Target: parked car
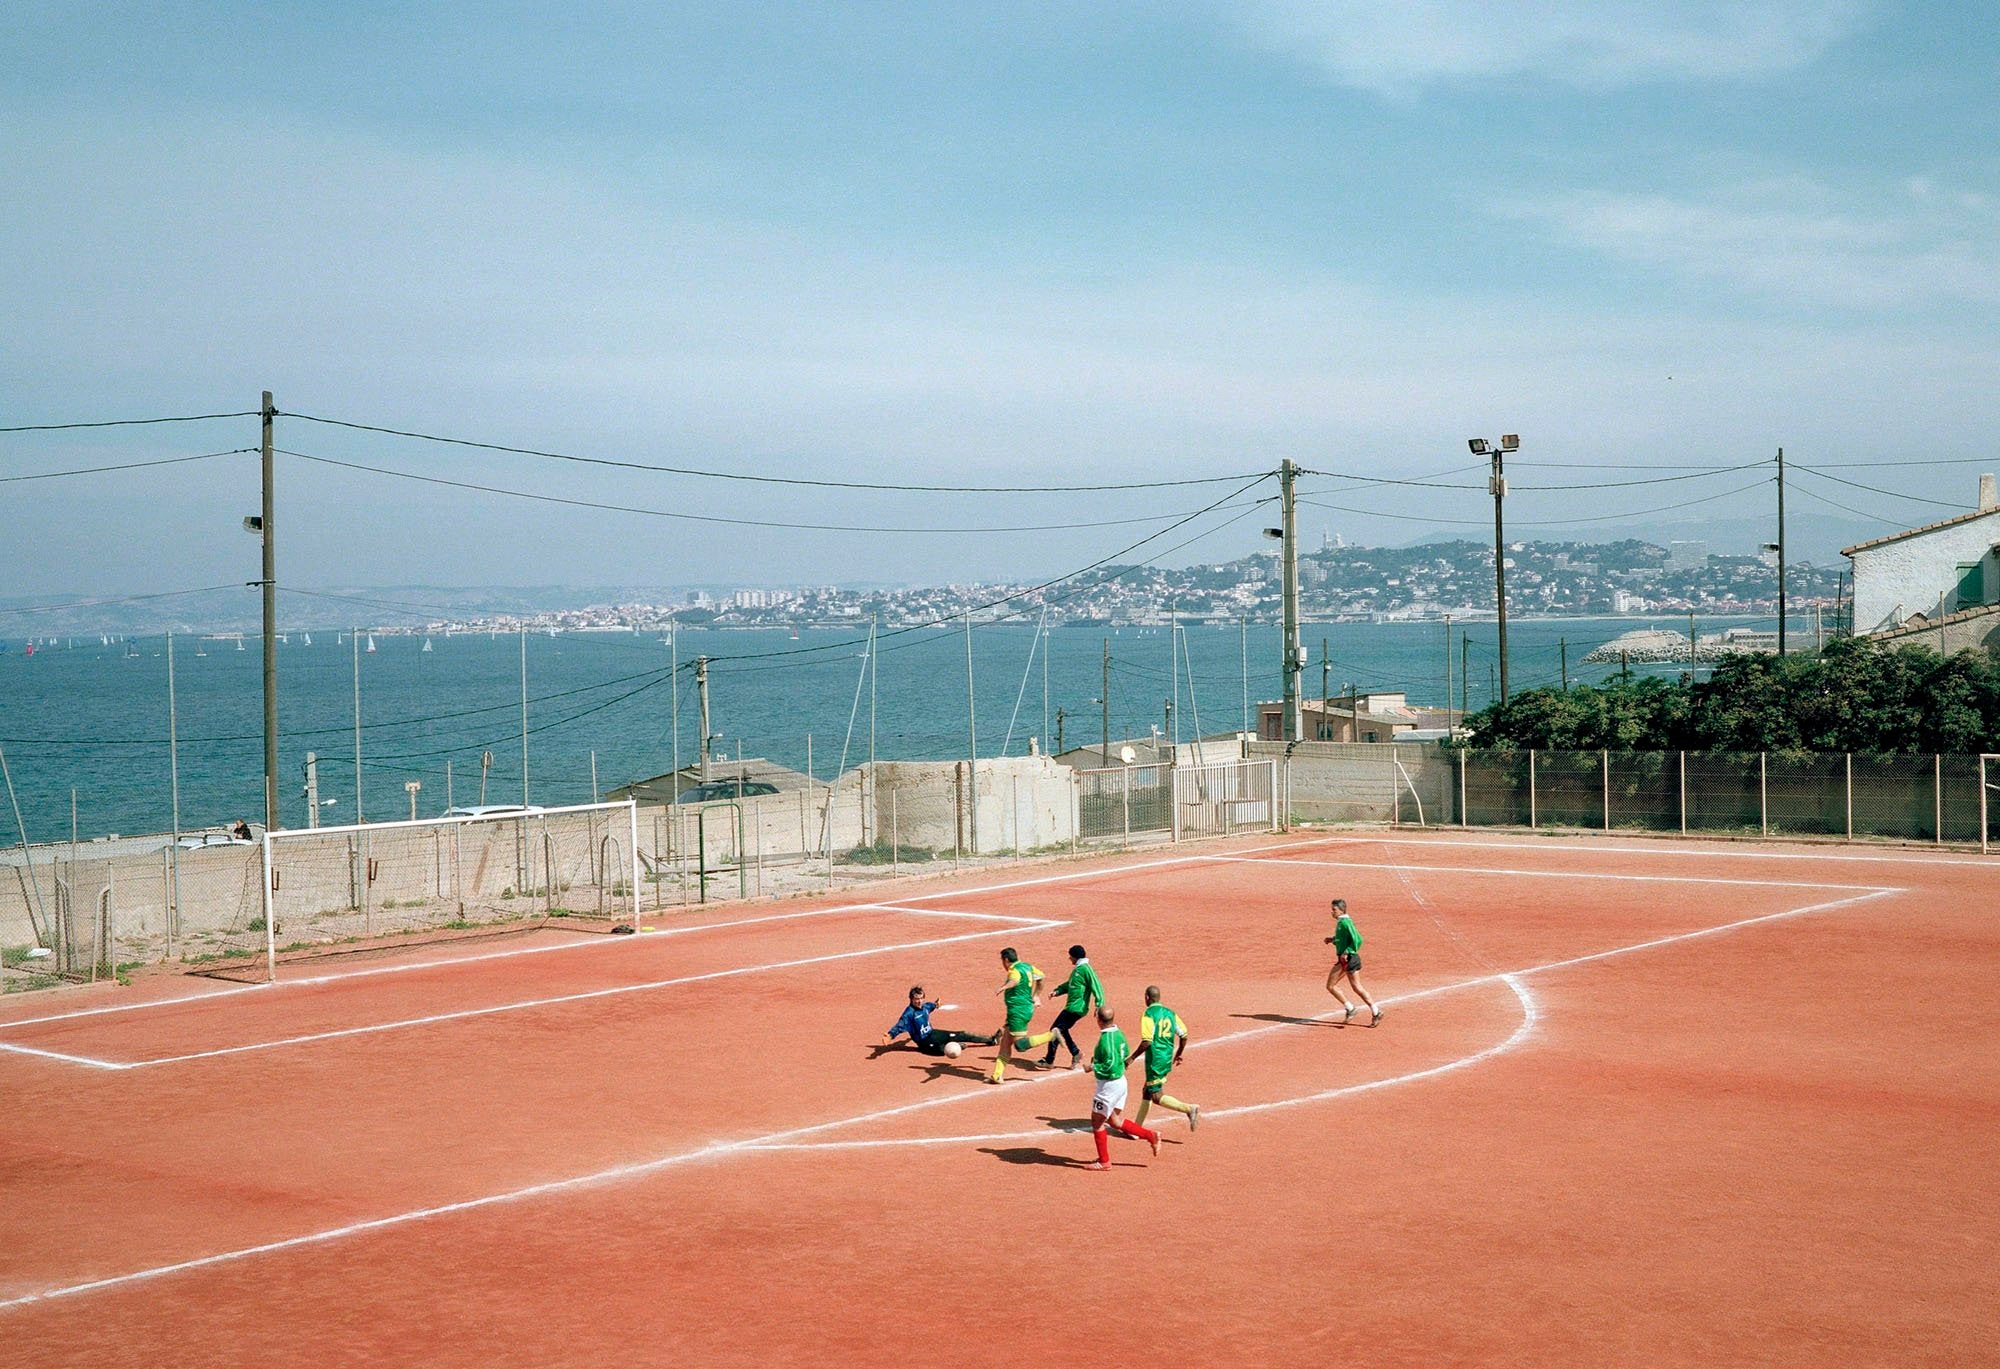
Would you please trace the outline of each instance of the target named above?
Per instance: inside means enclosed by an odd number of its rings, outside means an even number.
[[[695,804],[719,800],[772,795],[779,792],[776,786],[768,782],[739,778],[711,780],[683,790],[675,799],[676,804]]]
[[[544,812],[544,807],[537,805],[507,804],[490,804],[488,805],[456,806],[449,809],[442,815],[446,818],[479,818],[532,815]]]
[[[236,836],[226,831],[186,834],[173,843],[177,849],[188,850],[216,847],[247,847],[259,845],[257,841]]]

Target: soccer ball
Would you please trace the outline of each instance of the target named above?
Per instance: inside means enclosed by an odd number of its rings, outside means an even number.
[[[943,1048],[945,1056],[949,1058],[956,1058],[962,1053],[962,1047],[960,1043],[956,1042],[947,1042]]]

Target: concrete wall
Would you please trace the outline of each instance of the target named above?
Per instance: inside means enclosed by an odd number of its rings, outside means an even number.
[[[2000,567],[1991,549],[2000,538],[2000,509],[1981,517],[1855,551],[1850,555],[1854,577],[1854,623],[1856,632],[1865,634],[1902,623],[1915,613],[1936,614],[1941,593],[1946,595],[1946,612],[1956,607],[1952,594],[1957,586],[1959,565],[1980,562],[1984,565],[1983,596],[1986,602],[2000,601]]]
[[[1419,800],[1424,820],[1434,825],[1457,820],[1456,768],[1453,756],[1433,745],[1305,742],[1292,749],[1288,764],[1283,743],[1253,742],[1249,747],[1252,758],[1272,757],[1281,763],[1280,783],[1289,787],[1285,807],[1289,821],[1417,821]]]
[[[1071,769],[1044,755],[979,760],[976,769],[976,811],[966,762],[879,762],[873,767],[872,804],[876,840],[936,851],[964,850],[971,855],[1067,846],[1076,832],[1076,789]]]
[[[1917,645],[1929,647],[1946,655],[1969,649],[1981,649],[2000,654],[2000,603],[1947,615],[1941,625],[1929,625],[1885,630],[1871,635],[1886,645]]]

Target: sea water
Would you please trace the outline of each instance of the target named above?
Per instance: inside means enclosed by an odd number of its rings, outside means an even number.
[[[1052,627],[1042,649],[1034,623],[974,626],[970,711],[964,627],[879,630],[874,688],[864,679],[867,625],[786,630],[681,629],[672,648],[660,633],[477,634],[394,636],[375,633],[376,652],[359,654],[363,817],[372,821],[410,817],[409,781],[418,781],[417,813],[433,817],[451,804],[522,802],[522,648],[527,649],[527,800],[545,805],[591,801],[593,752],[598,792],[672,769],[677,718],[681,764],[696,761],[700,734],[693,660],[707,654],[716,754],[762,757],[824,779],[869,757],[884,759],[962,758],[976,739],[981,757],[1055,749],[1058,708],[1065,747],[1098,743],[1103,726],[1104,644],[1111,646],[1109,728],[1113,741],[1171,733],[1184,739],[1255,726],[1256,704],[1281,694],[1278,627],[1189,622],[1180,647],[1169,627]],[[0,651],[0,735],[27,836],[35,843],[69,838],[73,789],[79,836],[167,831],[173,823],[166,641],[158,636],[128,643],[62,642],[25,655],[17,638]],[[186,829],[263,819],[261,651],[177,636],[173,650],[180,825]],[[295,628],[278,650],[280,799],[284,826],[306,825],[305,756],[316,752],[322,824],[356,821],[354,700],[357,657],[333,629],[315,629],[311,647]],[[1301,636],[1310,654],[1301,691],[1403,690],[1414,705],[1444,705],[1448,653],[1455,699],[1467,685],[1473,710],[1491,701],[1496,627],[1489,621],[1453,626],[1449,654],[1440,622],[1308,624]],[[1516,690],[1558,681],[1565,642],[1571,681],[1604,679],[1618,667],[1581,665],[1589,649],[1635,627],[1680,625],[1632,618],[1512,620],[1509,685]],[[17,840],[11,807],[0,807],[0,841]],[[1461,638],[1468,640],[1469,682],[1460,680]],[[1704,633],[1746,620],[1702,619]]]

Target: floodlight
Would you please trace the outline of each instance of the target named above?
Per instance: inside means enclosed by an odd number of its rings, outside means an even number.
[[[1486,439],[1480,438],[1468,439],[1468,445],[1471,452],[1476,455],[1484,455],[1489,453],[1489,445]]]
[[[1512,434],[1504,434],[1499,441],[1502,451],[1515,451],[1519,449],[1520,443],[1518,435]]]
[[[1263,535],[1267,538],[1280,541],[1284,540],[1284,533],[1282,528],[1264,528]]]
[[[245,516],[242,521],[243,527],[246,532],[254,534],[262,533],[263,523],[261,516]]]

